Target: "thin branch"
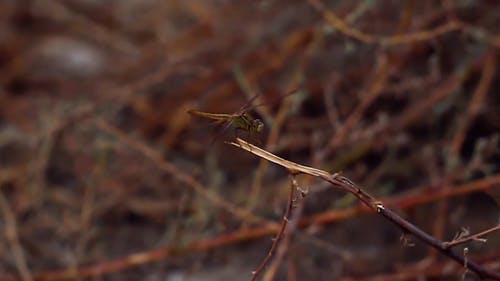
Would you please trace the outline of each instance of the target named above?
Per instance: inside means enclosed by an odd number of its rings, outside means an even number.
[[[451,19],[447,22],[441,25],[429,30],[416,31],[411,33],[392,35],[394,36],[373,35],[359,30],[350,26],[348,22],[342,19],[326,8],[324,4],[319,0],[308,0],[309,4],[319,13],[323,16],[324,20],[328,22],[331,26],[343,34],[367,44],[378,44],[382,46],[390,46],[428,41],[432,39],[454,31],[459,31],[470,36],[476,40],[490,45],[496,48],[500,48],[500,35],[490,33],[486,30],[480,27],[468,24],[455,19]]]
[[[364,94],[360,102],[338,129],[335,135],[328,144],[323,155],[330,155],[333,150],[343,144],[354,126],[359,122],[365,112],[375,101],[380,96],[381,96],[391,73],[390,69],[391,63],[387,55],[382,53],[380,56],[379,62],[374,72],[373,79],[368,89],[366,94]]]
[[[445,242],[443,243],[445,248],[449,248],[472,241],[479,241],[486,242],[486,239],[480,237],[483,237],[496,231],[500,231],[500,224],[494,227],[475,234],[469,235],[466,236],[461,238],[455,239],[449,242]]]
[[[466,137],[467,131],[471,123],[474,119],[480,112],[481,108],[483,105],[486,97],[489,92],[494,76],[497,63],[497,59],[496,50],[492,50],[488,55],[483,66],[481,77],[475,90],[471,100],[469,103],[469,107],[463,119],[459,123],[459,127],[451,144],[451,151],[455,156],[459,154],[461,148],[464,141]]]
[[[455,91],[461,86],[464,78],[465,77],[458,72],[455,72],[438,84],[432,91],[429,95],[418,100],[404,111],[395,121],[391,122],[389,129],[393,131],[398,131],[404,128],[410,124],[418,120],[428,112],[434,106],[446,98]]]
[[[19,241],[18,233],[17,229],[15,216],[12,212],[10,208],[7,200],[4,195],[0,189],[0,210],[2,211],[5,225],[5,235],[10,244],[11,251],[14,258],[14,262],[20,276],[23,281],[32,281],[33,279],[32,275],[29,269],[25,258],[23,249]]]
[[[339,188],[351,193],[363,203],[395,225],[399,227],[403,232],[412,234],[418,239],[439,251],[462,265],[467,264],[467,269],[475,272],[480,278],[489,278],[495,280],[500,280],[500,273],[490,271],[471,261],[466,262],[462,255],[456,253],[445,246],[445,243],[433,237],[414,225],[407,221],[391,210],[387,208],[379,201],[367,193],[347,178],[336,173],[332,175],[325,171],[297,164],[279,157],[247,142],[239,138],[234,142],[229,143],[282,166],[288,169],[292,174],[297,173],[303,173],[320,178],[332,184],[334,188]]]
[[[386,53],[380,51],[378,57],[378,62],[373,74],[373,77],[371,82],[360,102],[338,129],[334,137],[330,140],[324,153],[321,154],[326,157],[330,156],[332,151],[343,144],[354,126],[359,123],[360,120],[365,112],[384,92],[388,81],[394,72],[397,72],[401,65],[396,59],[392,58]],[[406,31],[412,14],[413,8],[412,1],[409,1],[399,21],[397,30],[397,34],[400,34]]]
[[[402,44],[407,44],[429,40],[450,32],[460,30],[464,28],[460,22],[455,21],[451,21],[430,30],[418,31],[413,33],[393,35],[394,36],[378,36],[366,33],[349,26],[346,22],[332,12],[328,10],[320,0],[308,0],[311,6],[323,16],[325,20],[337,30],[346,35],[367,44],[378,44],[384,46],[390,46]]]
[[[304,206],[303,200],[298,200],[298,198],[303,199],[303,196],[299,196],[295,195],[295,198],[292,198],[293,202],[292,201],[294,210],[286,229],[286,235],[283,242],[279,246],[277,250],[274,258],[268,269],[263,276],[262,281],[270,281],[274,280],[280,266],[283,262],[284,258],[290,247],[294,234],[298,227],[298,223],[302,214]],[[301,190],[295,178],[296,177],[292,177],[291,188],[298,191]]]
[[[329,177],[330,175],[328,172],[318,169],[313,168],[295,163],[284,159],[273,154],[249,143],[239,138],[236,138],[237,143],[233,142],[227,142],[230,144],[244,149],[269,161],[277,164],[283,166],[289,170],[291,174],[303,173],[318,177]]]
[[[252,274],[253,275],[250,281],[255,281],[263,270],[266,265],[268,264],[275,252],[283,235],[287,225],[289,221],[293,206],[294,196],[294,192],[296,188],[296,182],[294,176],[295,175],[291,175],[291,179],[290,190],[288,200],[288,204],[279,230],[274,239],[271,247],[267,255],[258,267]]]

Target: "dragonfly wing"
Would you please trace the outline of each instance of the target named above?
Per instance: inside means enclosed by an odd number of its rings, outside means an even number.
[[[247,108],[247,110],[256,107],[265,106],[269,105],[273,105],[279,102],[283,99],[289,96],[293,95],[297,93],[301,90],[302,85],[298,85],[285,93],[285,94],[280,95],[269,101],[268,101],[251,106],[253,107]]]
[[[259,96],[263,96],[260,93],[255,95],[248,100],[240,109],[236,115],[241,115],[253,109],[263,106],[273,105],[285,98],[291,95],[295,94],[299,92],[302,86],[301,84],[300,84],[288,91],[284,94],[277,97],[269,101],[256,104],[254,104],[254,102]],[[265,108],[263,109],[257,109],[257,110],[261,116],[265,119],[266,123],[270,124],[270,113]]]
[[[250,109],[254,107],[253,104],[253,102],[262,94],[257,94],[253,96],[239,109],[238,114],[242,114],[246,112]]]
[[[210,145],[213,145],[219,136],[223,135],[231,126],[233,123],[234,118],[230,118],[229,120],[226,120],[226,122],[217,132],[214,136],[210,143]]]

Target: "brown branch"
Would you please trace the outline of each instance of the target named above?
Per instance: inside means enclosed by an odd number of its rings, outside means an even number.
[[[289,223],[286,229],[286,235],[283,241],[277,250],[273,261],[270,265],[268,269],[263,276],[262,281],[270,281],[274,280],[280,266],[283,262],[284,258],[290,247],[294,233],[298,227],[298,223],[302,214],[304,205],[302,200],[299,201],[297,206],[297,195],[293,200],[294,205],[291,206],[295,209]],[[292,185],[294,190],[301,190],[295,178],[292,178]],[[302,195],[299,199],[303,199]],[[307,237],[312,239],[312,236]],[[286,280],[291,280],[290,278]]]
[[[285,211],[281,225],[279,230],[274,239],[271,247],[267,255],[258,267],[252,274],[254,276],[249,280],[253,281],[257,279],[257,278],[263,270],[266,265],[268,264],[275,252],[283,235],[290,218],[293,206],[294,197],[294,193],[296,186],[296,181],[293,174],[291,176],[291,181],[287,207]]]
[[[410,233],[418,239],[439,251],[450,258],[462,265],[466,265],[466,268],[476,273],[480,278],[489,278],[495,280],[500,280],[500,273],[490,271],[471,261],[466,261],[462,255],[456,253],[445,246],[445,243],[433,237],[414,225],[407,221],[391,210],[387,208],[379,201],[367,193],[347,178],[336,173],[332,175],[325,171],[297,164],[279,157],[247,142],[239,138],[230,144],[241,148],[286,168],[293,174],[298,173],[302,173],[321,178],[325,181],[329,182],[333,187],[342,189],[351,193],[367,206],[397,226],[406,233]]]
[[[399,209],[406,209],[447,198],[466,195],[473,192],[486,191],[495,187],[500,187],[500,175],[496,175],[491,177],[453,187],[447,190],[442,190],[432,193],[427,192],[419,195],[412,194],[384,199],[385,205],[388,206],[393,206]],[[306,226],[312,224],[322,224],[328,222],[343,220],[359,215],[361,213],[366,213],[367,209],[364,205],[359,205],[359,206],[348,208],[348,209],[326,212],[308,217],[301,220],[301,226]],[[415,190],[429,190],[426,186],[415,188]]]

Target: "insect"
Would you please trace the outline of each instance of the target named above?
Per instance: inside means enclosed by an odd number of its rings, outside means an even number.
[[[188,110],[188,113],[194,116],[200,117],[208,119],[214,120],[216,124],[223,125],[222,129],[220,133],[226,130],[230,127],[234,127],[237,131],[241,130],[247,133],[251,136],[255,136],[259,134],[263,131],[264,127],[264,123],[259,119],[251,117],[247,112],[251,107],[252,102],[258,97],[258,94],[249,100],[238,112],[232,114],[222,113],[212,113],[195,110]]]
[[[241,131],[246,132],[248,136],[256,140],[261,144],[261,140],[259,136],[264,130],[264,123],[261,119],[254,118],[248,113],[250,109],[260,106],[272,104],[288,96],[298,92],[300,85],[285,94],[280,96],[275,100],[265,104],[252,105],[254,101],[260,95],[258,94],[253,97],[235,113],[230,114],[224,113],[212,113],[195,110],[188,110],[188,113],[195,116],[213,120],[217,124],[223,126],[219,134],[226,130],[231,126],[236,129],[236,132]],[[215,140],[215,137],[212,142],[212,144]]]

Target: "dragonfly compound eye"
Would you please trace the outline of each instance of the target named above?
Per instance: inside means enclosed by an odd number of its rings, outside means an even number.
[[[257,119],[255,119],[254,121],[253,119],[254,127],[255,127],[257,132],[261,132],[264,128],[264,124],[261,120]]]

